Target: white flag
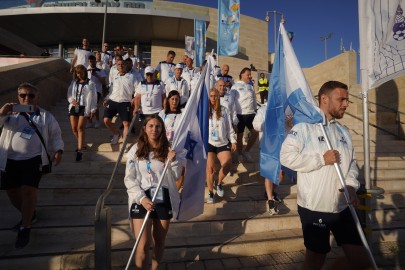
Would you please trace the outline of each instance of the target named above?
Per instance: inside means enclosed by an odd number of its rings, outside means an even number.
[[[405,17],[403,13],[403,8],[405,8],[405,0],[359,0],[359,19],[360,41],[360,65],[361,69],[366,71],[366,77],[361,80],[367,80],[366,87],[370,89],[378,86],[405,73]]]

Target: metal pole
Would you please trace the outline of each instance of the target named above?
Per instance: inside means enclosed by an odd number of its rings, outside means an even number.
[[[352,216],[356,225],[356,227],[362,242],[366,250],[371,264],[372,264],[373,268],[374,269],[378,269],[372,253],[369,246],[364,234],[364,233],[357,215],[353,205],[349,204],[349,208]],[[334,166],[339,177],[340,182],[342,186],[345,198],[348,203],[350,202],[350,196],[346,187],[343,173],[338,163],[334,163]],[[323,133],[325,141],[327,144],[329,150],[333,149],[328,136],[327,136],[323,123],[319,123]]]
[[[325,60],[327,60],[327,39],[325,36],[324,43],[325,56]]]
[[[273,11],[274,17],[274,52],[275,54],[276,46],[276,11]]]
[[[103,30],[102,41],[101,48],[103,48],[103,45],[105,41],[106,24],[107,15],[108,1],[109,0],[106,0],[105,5],[104,19],[103,26]]]

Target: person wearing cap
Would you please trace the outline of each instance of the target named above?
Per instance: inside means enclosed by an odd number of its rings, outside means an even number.
[[[193,67],[193,58],[189,57],[185,60],[186,67],[184,69],[183,67],[182,76],[187,82],[189,87],[189,91],[191,92],[195,88],[197,80],[198,80],[196,75],[198,74],[198,68]]]
[[[111,144],[117,144],[119,140],[120,134],[116,127],[112,122],[112,118],[118,113],[123,125],[123,137],[125,138],[128,132],[131,116],[131,104],[133,101],[137,82],[132,73],[127,73],[127,69],[126,65],[122,59],[119,59],[116,64],[119,72],[111,81],[110,84],[109,92],[105,98],[103,104],[105,108],[104,113],[104,122],[107,127],[112,131],[113,135],[111,142]]]
[[[143,120],[147,117],[152,115],[156,115],[164,108],[164,104],[166,96],[164,87],[160,80],[155,79],[154,75],[156,70],[151,66],[145,67],[145,75],[146,79],[142,81],[137,85],[135,97],[134,102],[134,112],[140,111],[140,119]]]
[[[167,55],[166,61],[161,61],[157,66],[155,70],[156,76],[158,72],[159,74],[160,72],[160,79],[162,82],[166,82],[169,78],[174,76],[174,72],[175,64],[173,63],[174,57],[175,59],[176,54],[174,51],[170,50]]]
[[[182,74],[183,69],[181,64],[177,64],[175,67],[174,72],[175,76],[171,78],[165,82],[166,92],[167,96],[168,95],[170,91],[175,90],[180,94],[180,99],[181,97],[180,103],[180,107],[184,108],[189,97],[189,93],[190,93],[188,84],[186,80],[181,76]]]

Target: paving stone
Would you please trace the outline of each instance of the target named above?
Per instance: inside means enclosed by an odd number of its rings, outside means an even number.
[[[273,257],[269,254],[265,255],[263,255],[257,256],[255,257],[258,262],[259,262],[260,266],[264,266],[275,265],[276,263],[276,262]]]
[[[205,268],[207,269],[214,270],[212,269],[219,270],[225,269],[223,264],[221,260],[206,260],[205,262],[204,260]]]
[[[282,264],[291,263],[293,262],[289,256],[285,253],[274,253],[276,254],[271,254],[272,258],[273,257],[277,264]]]
[[[242,267],[242,263],[240,262],[238,258],[226,258],[221,260],[224,265],[225,269],[237,269]]]
[[[287,256],[290,257],[293,262],[303,262],[305,259],[305,252],[298,251],[296,252],[289,252],[288,251]]]
[[[204,270],[205,268],[204,262],[202,261],[194,261],[192,262],[187,262],[186,265],[186,269],[195,270]]]
[[[256,267],[260,266],[259,262],[254,258],[256,257],[243,257],[239,258],[239,259],[241,263],[242,263],[243,267],[247,268],[250,267]]]
[[[165,269],[170,270],[186,270],[186,267],[184,263],[168,263],[167,266],[167,268]]]
[[[280,270],[296,270],[300,269],[300,267],[301,265],[297,263],[289,264],[289,263],[287,264],[281,264],[275,265],[275,269]]]

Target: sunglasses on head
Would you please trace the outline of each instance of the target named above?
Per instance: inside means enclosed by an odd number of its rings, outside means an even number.
[[[23,99],[25,99],[27,97],[31,99],[35,98],[35,94],[28,94],[23,93],[19,94],[19,97]]]

